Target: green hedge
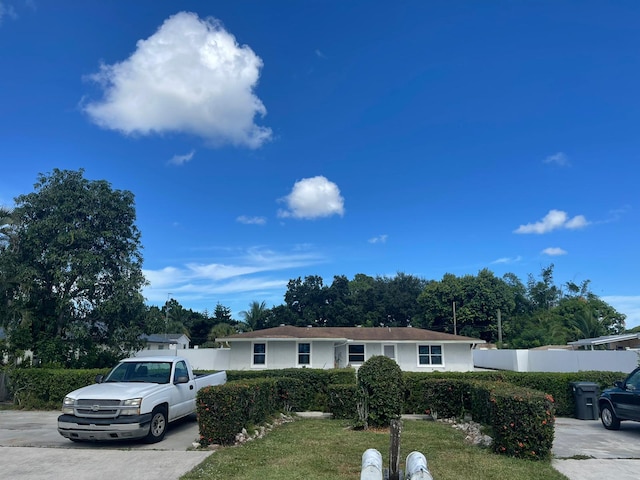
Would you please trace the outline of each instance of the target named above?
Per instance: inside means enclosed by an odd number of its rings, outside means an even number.
[[[550,372],[526,372],[492,371],[490,372],[436,372],[432,373],[410,372],[404,372],[403,376],[407,391],[404,409],[404,413],[412,413],[419,414],[424,413],[424,405],[414,402],[419,394],[413,393],[422,389],[421,383],[423,379],[478,380],[507,383],[540,391],[550,394],[554,399],[557,416],[574,417],[576,408],[575,401],[571,387],[571,382],[583,381],[596,383],[601,391],[612,386],[614,381],[625,378],[627,374],[620,372],[587,371],[566,373]]]
[[[8,386],[9,394],[13,399],[13,404],[26,409],[59,409],[66,394],[77,389],[94,383],[97,374],[107,374],[109,370],[100,369],[78,370],[28,368],[13,368],[8,371]]]
[[[200,433],[200,443],[204,446],[214,443],[228,445],[235,443],[235,435],[244,428],[248,428],[265,422],[276,413],[282,404],[280,396],[284,390],[279,390],[278,380],[271,378],[263,379],[239,380],[222,385],[202,388],[197,394],[196,404]],[[284,384],[280,384],[280,388],[284,388]]]
[[[312,410],[327,411],[328,391],[329,385],[338,384],[356,383],[355,369],[333,369],[329,370],[302,368],[290,368],[288,369],[273,369],[253,371],[243,370],[233,370],[227,371],[228,381],[245,380],[260,378],[291,378],[298,379],[302,382],[301,391],[297,393],[290,389],[290,394],[295,398],[297,403],[296,410]]]
[[[550,459],[554,435],[554,423],[555,417],[553,401],[552,397],[548,394],[534,390],[502,383],[491,388],[488,399],[490,406],[489,410],[491,419],[489,424],[492,428],[493,436],[493,449],[497,453],[519,458],[534,459]]]
[[[334,419],[352,419],[356,416],[357,406],[357,386],[354,384],[348,383],[350,384],[336,384],[328,386],[328,409],[332,414]]]

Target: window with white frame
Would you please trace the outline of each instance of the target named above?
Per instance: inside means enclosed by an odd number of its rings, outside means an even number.
[[[442,345],[418,345],[418,364],[426,366],[427,365],[443,365]]]
[[[364,344],[350,344],[348,347],[348,357],[349,363],[364,363],[365,359],[365,348]]]
[[[254,343],[253,348],[252,361],[253,365],[263,366],[266,365],[266,343]]]
[[[297,361],[299,365],[307,366],[311,364],[311,343],[298,343],[298,352]]]
[[[396,359],[395,349],[395,345],[383,345],[383,355],[394,360]]]

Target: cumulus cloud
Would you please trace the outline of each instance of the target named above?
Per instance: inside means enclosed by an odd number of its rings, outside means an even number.
[[[380,243],[386,243],[386,241],[388,237],[388,235],[384,234],[369,239],[368,242],[373,244]]]
[[[110,65],[101,65],[99,72],[88,77],[103,87],[103,99],[85,105],[84,110],[95,123],[104,128],[116,130],[126,134],[146,135],[156,133],[180,132],[196,135],[213,144],[229,143],[256,149],[271,138],[271,129],[254,124],[255,115],[265,116],[266,108],[254,92],[264,62],[246,45],[239,45],[233,35],[224,29],[220,22],[213,18],[201,19],[195,13],[181,12],[166,20],[155,33],[148,38],[138,41],[134,53],[124,61]]]
[[[580,229],[590,224],[583,215],[579,215],[572,218],[569,218],[566,212],[558,210],[550,210],[546,216],[541,220],[537,222],[519,226],[514,232],[520,234],[544,234],[559,229]]]
[[[237,216],[236,221],[243,224],[254,225],[265,225],[267,221],[265,217],[257,216],[250,217],[248,216],[242,215],[238,217]]]
[[[337,185],[323,176],[317,176],[315,177],[303,179],[295,183],[293,189],[289,195],[279,200],[287,204],[287,209],[278,211],[278,216],[284,218],[291,217],[301,219],[313,219],[323,217],[328,217],[336,214],[342,216],[344,213],[344,200]]]
[[[542,252],[542,254],[550,256],[555,256],[566,255],[568,252],[561,248],[557,247],[551,247],[544,249]]]
[[[192,151],[186,154],[182,155],[174,155],[169,161],[170,164],[177,165],[179,166],[184,164],[190,161],[193,157],[195,153],[196,152],[192,150]]]
[[[558,152],[554,154],[547,156],[543,161],[543,163],[548,164],[552,164],[563,167],[565,166],[569,166],[570,164],[568,157],[562,152]]]

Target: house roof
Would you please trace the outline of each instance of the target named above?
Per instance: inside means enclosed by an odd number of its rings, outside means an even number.
[[[152,343],[175,344],[177,344],[179,339],[183,337],[187,338],[189,340],[184,334],[151,334],[149,335],[142,335],[141,339]]]
[[[620,342],[624,341],[637,339],[640,338],[640,333],[628,333],[630,334],[611,335],[592,338],[583,339],[575,341],[569,342],[568,341],[568,345],[577,346],[590,346],[607,344]]]
[[[418,328],[406,327],[309,327],[282,326],[237,334],[217,339],[219,341],[247,341],[259,339],[266,340],[298,340],[302,339],[317,340],[329,340],[334,341],[338,340],[373,341],[405,341],[409,342],[422,341],[436,341],[454,343],[485,343],[484,340],[463,336],[455,335]]]

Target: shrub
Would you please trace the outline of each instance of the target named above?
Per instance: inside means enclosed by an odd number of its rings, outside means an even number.
[[[366,426],[379,427],[389,426],[391,420],[399,418],[402,412],[402,406],[404,394],[404,389],[401,369],[395,361],[385,356],[372,356],[360,368],[357,375],[358,387],[358,400],[368,411],[366,418]]]
[[[335,385],[330,385],[328,389],[328,409],[330,413],[332,413],[334,419],[352,419],[356,416],[357,410],[356,390],[357,388],[355,384],[337,384]]]

